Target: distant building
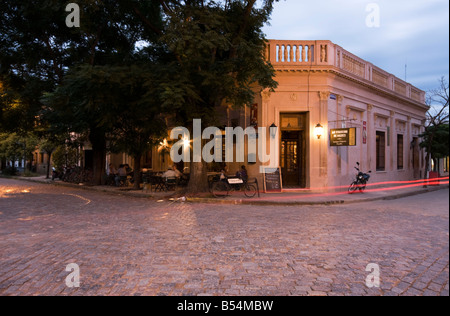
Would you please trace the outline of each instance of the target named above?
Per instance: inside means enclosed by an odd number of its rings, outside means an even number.
[[[431,169],[436,170],[436,171],[440,177],[444,177],[444,176],[448,177],[449,175],[449,165],[450,157],[444,157],[446,158],[439,159],[437,160],[437,164],[435,167],[434,165],[432,166],[433,168]]]

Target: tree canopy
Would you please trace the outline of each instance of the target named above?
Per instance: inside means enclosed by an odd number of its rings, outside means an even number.
[[[437,159],[444,158],[450,155],[449,148],[449,124],[443,124],[435,126],[428,126],[425,131],[421,136],[423,140],[420,146],[427,149],[427,151],[429,150],[432,159]]]
[[[275,69],[263,58],[266,42],[261,29],[269,19],[274,1],[265,1],[259,9],[255,0],[245,1],[173,1],[163,6],[164,12],[168,18],[166,29],[161,37],[162,42],[173,58],[166,66],[168,71],[162,82],[163,91],[162,98],[164,107],[176,114],[177,121],[189,126],[193,119],[202,119],[203,124],[215,124],[218,117],[216,110],[222,105],[226,104],[238,108],[252,103],[256,92],[266,88],[273,89],[278,85],[273,79]],[[191,162],[191,181],[189,185],[189,192],[208,191],[206,162]]]
[[[275,88],[274,70],[263,56],[266,44],[262,28],[269,20],[275,0],[180,1],[176,0],[106,0],[100,1],[84,0],[76,1],[80,8],[80,27],[69,28],[66,24],[66,4],[56,0],[34,0],[20,3],[14,0],[5,0],[2,4],[2,18],[0,22],[0,81],[3,87],[0,96],[0,130],[10,131],[19,130],[26,131],[33,130],[37,124],[46,128],[48,133],[87,133],[93,146],[95,160],[99,163],[94,166],[95,182],[100,182],[108,140],[136,158],[159,138],[165,129],[160,113],[170,115],[178,123],[187,126],[194,119],[200,118],[206,123],[213,123],[217,117],[215,110],[225,104],[238,108],[251,103],[258,90]],[[204,171],[195,182],[207,185]]]

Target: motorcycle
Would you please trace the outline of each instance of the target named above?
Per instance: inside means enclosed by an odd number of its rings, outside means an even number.
[[[367,172],[369,173],[364,173],[359,170],[360,164],[361,163],[357,162],[357,167],[354,168],[358,171],[358,173],[355,181],[353,181],[348,190],[349,194],[353,193],[359,189],[360,192],[364,192],[365,189],[370,178],[370,173],[372,173],[372,171]]]

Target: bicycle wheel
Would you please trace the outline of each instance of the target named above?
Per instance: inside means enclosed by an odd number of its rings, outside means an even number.
[[[217,198],[225,197],[228,196],[229,191],[229,187],[227,183],[220,181],[219,182],[215,182],[212,187],[212,191],[213,195]]]
[[[351,194],[355,192],[358,188],[359,187],[357,182],[355,182],[357,181],[353,182],[350,186],[348,190],[349,194]]]
[[[244,187],[244,193],[246,197],[251,198],[255,197],[255,196],[257,193],[257,189],[255,185],[251,184],[246,184]]]

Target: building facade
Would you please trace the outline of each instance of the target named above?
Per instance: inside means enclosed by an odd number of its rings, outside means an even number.
[[[280,158],[279,164],[283,175],[283,186],[317,189],[326,187],[347,185],[354,176],[356,162],[360,162],[363,171],[373,170],[373,181],[407,180],[418,179],[424,176],[424,153],[419,147],[419,136],[424,130],[425,115],[428,109],[425,103],[425,92],[345,50],[341,47],[329,41],[281,41],[271,40],[267,48],[266,55],[276,70],[279,86],[275,92],[263,91],[257,105],[261,109],[258,119],[262,127],[274,124],[280,128],[279,138]],[[331,147],[330,134],[333,129],[351,128],[356,134],[356,143],[351,146]],[[323,127],[323,135],[318,139],[314,128],[319,125]]]
[[[419,136],[424,130],[425,115],[428,109],[425,103],[425,92],[345,50],[341,47],[329,41],[287,41],[269,40],[265,54],[276,70],[276,81],[280,84],[275,91],[264,90],[258,94],[254,104],[240,110],[224,109],[224,125],[232,127],[277,127],[275,162],[270,163],[280,168],[283,188],[321,190],[325,188],[346,186],[350,184],[355,175],[354,165],[360,161],[362,171],[372,171],[373,182],[421,179],[425,175],[424,152],[419,148],[420,141]],[[172,164],[169,154],[170,147],[166,142],[144,157],[144,168],[156,171],[165,170]],[[260,172],[265,163],[250,163],[246,154],[246,162],[227,163],[231,174],[237,171],[241,165],[246,165],[251,177],[256,177],[262,184],[264,175]],[[336,132],[350,133],[352,141],[338,145],[331,141]],[[107,159],[114,164],[131,163],[131,159],[123,155],[112,155]],[[271,137],[267,131],[267,149]],[[248,141],[244,149],[248,155]],[[189,164],[185,163],[184,168],[189,169]]]

